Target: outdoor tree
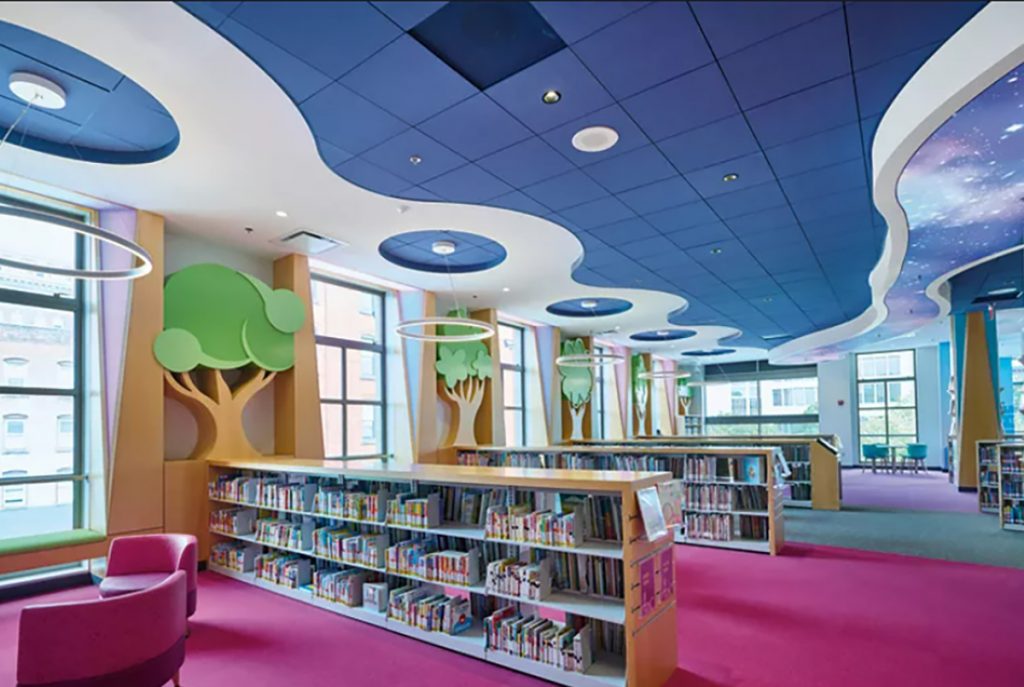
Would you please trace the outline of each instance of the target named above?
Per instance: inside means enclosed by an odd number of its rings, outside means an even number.
[[[649,391],[649,381],[640,377],[640,374],[646,372],[646,368],[641,354],[633,354],[631,359],[633,399],[634,403],[634,411],[637,422],[637,435],[645,434],[645,424]]]
[[[493,377],[493,363],[487,345],[480,341],[464,342],[438,343],[437,350],[436,372],[443,383],[442,387],[445,394],[458,410],[457,430],[452,445],[473,446],[477,444],[475,433],[475,421],[483,399],[486,380]],[[474,334],[474,329],[460,325],[441,325],[437,330],[444,335]],[[468,318],[468,312],[465,308],[448,312],[449,317]]]
[[[154,341],[154,354],[164,369],[166,385],[172,396],[183,402],[196,416],[200,436],[192,458],[240,458],[258,455],[246,436],[242,422],[244,408],[251,398],[273,380],[277,372],[289,369],[294,364],[294,333],[300,329],[305,319],[305,307],[298,295],[287,289],[273,289],[255,277],[217,264],[200,264],[185,268],[171,275],[165,283],[164,331]]]
[[[585,367],[560,367],[562,394],[569,403],[572,420],[572,440],[583,440],[583,422],[586,406],[590,402],[593,386],[593,375],[590,369]],[[589,353],[582,339],[577,338],[563,342],[561,349],[562,355],[583,355]]]

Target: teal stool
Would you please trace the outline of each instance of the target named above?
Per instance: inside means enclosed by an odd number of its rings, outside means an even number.
[[[912,469],[915,474],[921,469],[925,469],[925,462],[927,455],[927,445],[918,443],[912,443],[905,446],[904,463],[910,462],[912,465]]]
[[[862,451],[863,462],[861,463],[862,473],[868,464],[870,464],[873,472],[877,472],[877,463],[879,459],[886,460],[886,451],[875,444],[863,444]]]

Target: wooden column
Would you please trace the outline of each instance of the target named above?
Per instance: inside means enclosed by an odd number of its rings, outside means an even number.
[[[961,377],[959,384],[960,393],[957,399],[960,417],[958,432],[958,454],[956,484],[962,490],[975,490],[978,485],[976,444],[980,440],[989,440],[1000,436],[999,415],[993,379],[993,371],[990,364],[990,347],[997,343],[989,340],[986,324],[987,312],[975,311],[957,317],[965,317]]]
[[[439,403],[443,403],[435,368],[438,344],[428,341],[419,341],[403,338],[401,342],[404,358],[406,362],[405,371],[409,404],[414,463],[447,463],[454,459],[454,452],[441,449],[444,436],[439,433],[438,422]],[[398,293],[400,317],[403,321],[437,316],[436,295],[432,292],[425,291],[413,293]]]
[[[543,396],[546,437],[549,445],[557,444],[562,435],[562,423],[560,376],[555,361],[560,354],[561,342],[561,333],[558,328],[547,326],[542,326],[535,329],[535,343]]]
[[[275,454],[308,459],[324,459],[322,422],[320,409],[315,338],[314,333],[309,263],[306,255],[290,254],[274,261],[274,288],[287,288],[296,293],[306,306],[306,317],[302,327],[294,336],[295,363],[291,369],[278,374],[274,382],[275,426]]]

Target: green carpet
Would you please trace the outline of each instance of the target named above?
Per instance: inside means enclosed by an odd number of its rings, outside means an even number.
[[[1024,533],[1001,530],[994,515],[858,508],[851,508],[836,512],[786,508],[785,513],[785,537],[788,542],[800,542],[903,554],[938,559],[1020,568],[1024,569]]]

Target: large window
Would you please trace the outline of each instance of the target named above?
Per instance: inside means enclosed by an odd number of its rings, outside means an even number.
[[[500,358],[504,398],[504,411],[506,443],[513,446],[523,446],[526,442],[526,402],[524,328],[516,325],[499,323]]]
[[[386,390],[384,296],[382,292],[339,282],[317,274],[312,280],[312,298],[325,455],[329,458],[375,455],[386,453]]]
[[[82,343],[84,283],[70,278],[53,276],[38,272],[0,267],[0,539],[63,531],[83,526],[85,472],[81,447],[82,387]],[[84,239],[61,227],[34,227],[30,234],[17,226],[17,219],[0,218],[0,254],[27,262],[65,268],[85,266]],[[91,212],[68,207],[42,206],[0,196],[0,202],[31,207],[89,223],[94,220]]]
[[[865,444],[878,444],[901,446],[917,442],[917,425],[915,379],[915,359],[913,350],[879,353],[865,353],[856,355],[858,403],[858,430],[861,447]]]
[[[816,367],[774,367],[763,361],[705,368],[705,391],[704,406],[708,433],[714,435],[801,435],[818,433],[818,383]]]

